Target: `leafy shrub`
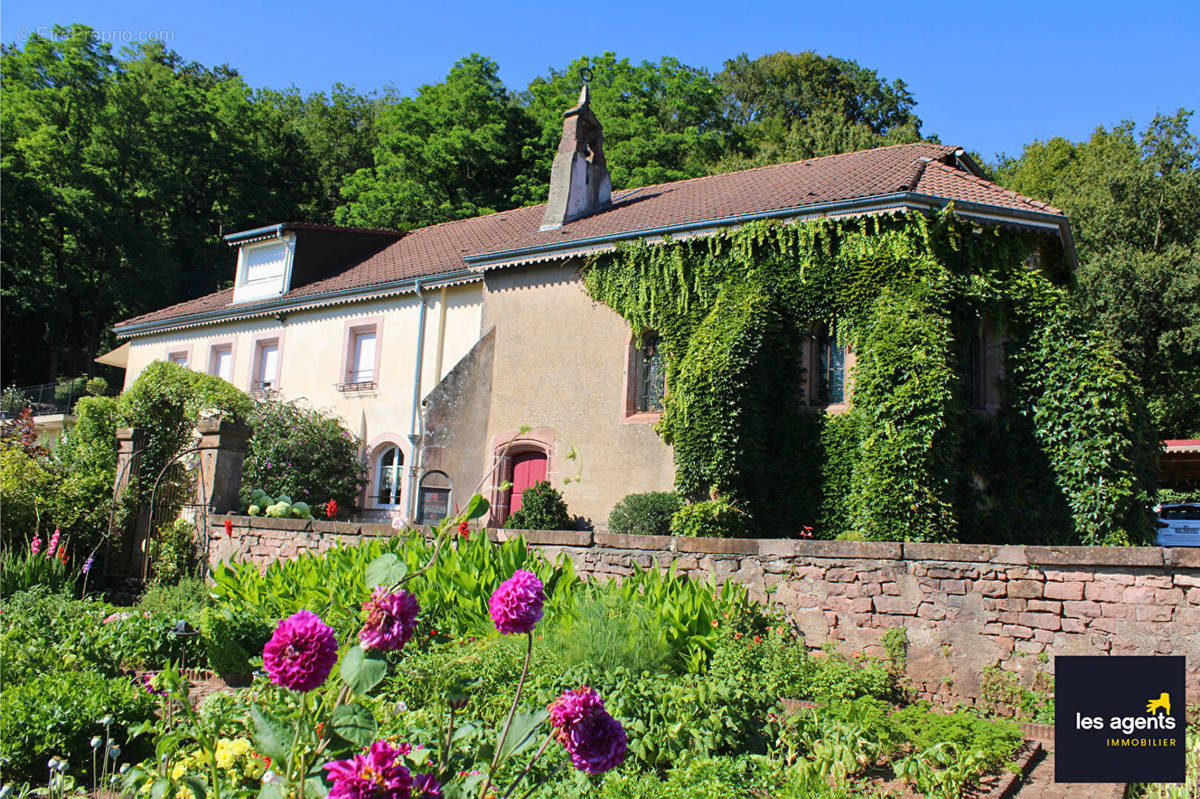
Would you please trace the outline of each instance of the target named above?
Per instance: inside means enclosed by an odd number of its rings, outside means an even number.
[[[675,653],[667,641],[657,610],[647,607],[641,596],[623,596],[615,593],[605,584],[579,595],[577,602],[570,615],[563,619],[548,638],[548,643],[564,666],[588,664],[603,672],[611,672],[620,667],[633,671],[657,672],[671,661]]]
[[[209,602],[208,587],[204,581],[195,577],[184,576],[176,583],[161,581],[152,582],[138,601],[138,609],[151,613],[178,619],[184,619],[195,622]]]
[[[736,757],[701,757],[669,770],[662,779],[656,774],[641,774],[621,773],[605,779],[600,796],[606,799],[730,799],[734,797],[779,796],[777,789],[785,777],[779,764],[762,756],[747,755]],[[816,793],[807,795],[814,799],[824,799],[835,794]]]
[[[0,494],[3,498],[3,512],[0,516],[0,528],[2,532],[2,545],[6,548],[22,549],[39,531],[51,529],[53,504],[56,487],[56,477],[37,460],[19,447],[0,447]]]
[[[95,600],[75,600],[64,594],[52,593],[46,585],[39,585],[29,590],[14,594],[0,603],[4,623],[0,630],[0,670],[5,684],[20,682],[35,676],[63,669],[76,670],[98,670],[113,677],[117,672],[115,649],[115,631],[100,622],[111,611],[111,607]]]
[[[813,658],[813,668],[808,677],[808,696],[802,697],[822,702],[839,702],[853,700],[861,697],[890,698],[894,695],[896,688],[893,678],[886,665],[878,660],[866,658],[849,658],[837,652],[831,645],[826,645],[824,657]]]
[[[102,535],[107,532],[116,470],[115,436],[117,411],[117,399],[109,397],[96,396],[81,398],[74,407],[75,423],[55,448],[54,455],[62,480],[55,497],[54,514],[56,523],[69,533],[78,548],[90,551],[98,544]]]
[[[86,774],[91,762],[90,737],[105,732],[100,720],[110,715],[115,719],[110,735],[119,745],[128,746],[125,729],[153,717],[157,704],[152,695],[126,677],[107,677],[95,671],[56,670],[31,677],[28,681],[14,683],[7,680],[0,694],[0,759],[4,764],[5,780],[40,782],[45,778],[45,764],[52,755],[64,758],[78,771]]]
[[[194,525],[184,519],[180,518],[161,528],[152,540],[150,549],[152,574],[155,582],[170,585],[176,584],[192,573],[196,565],[196,531]]]
[[[764,630],[757,624],[732,624],[724,625],[709,667],[709,673],[731,679],[742,679],[751,690],[761,694],[770,701],[780,698],[798,698],[811,693],[811,678],[818,665],[808,655],[804,640],[797,636],[789,626],[778,619],[768,619],[769,623]]]
[[[911,743],[915,751],[926,750],[940,743],[949,742],[961,752],[979,752],[980,773],[995,769],[1011,759],[1023,741],[1020,729],[1011,723],[983,719],[968,710],[960,709],[950,713],[935,712],[926,702],[919,702],[895,711],[892,715],[892,720],[903,739]]]
[[[285,496],[288,505],[322,503],[335,498],[339,506],[348,509],[355,507],[361,489],[365,482],[365,470],[358,457],[361,442],[344,427],[339,419],[298,403],[265,400],[255,402],[248,421],[254,430],[243,464],[242,483],[246,490],[257,488],[279,501]],[[243,500],[243,510],[251,504],[247,495]],[[266,513],[268,504],[256,503]]]
[[[718,500],[707,500],[682,506],[670,519],[670,532],[675,535],[693,537],[723,537],[728,538],[745,537],[750,534],[749,519],[744,512],[725,502]]]
[[[228,607],[218,608],[206,608],[201,615],[199,626],[209,667],[219,674],[239,676],[248,674],[251,670],[250,658],[261,656],[263,647],[272,634],[275,620],[263,618],[247,611],[235,613]]]
[[[681,497],[676,492],[651,492],[647,493],[626,495],[611,511],[608,521],[609,531],[615,534],[666,535],[670,534],[672,517],[683,505]]]
[[[522,495],[522,508],[511,514],[506,521],[504,527],[512,529],[545,530],[574,530],[575,524],[569,513],[561,492],[553,488],[548,481],[540,481],[526,489]]]

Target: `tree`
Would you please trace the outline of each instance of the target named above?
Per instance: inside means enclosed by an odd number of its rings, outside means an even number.
[[[1043,199],[1063,209],[1071,219],[1079,258],[1077,301],[1084,310],[1094,315],[1122,358],[1145,387],[1155,422],[1163,438],[1200,436],[1200,145],[1187,128],[1192,112],[1182,109],[1171,115],[1157,115],[1139,137],[1129,120],[1110,130],[1098,128],[1086,142],[1074,143],[1061,138],[1029,144],[1019,158],[1002,158],[997,168],[1000,181],[1014,190]]]
[[[497,62],[474,53],[456,63],[443,83],[422,86],[415,98],[404,98],[381,109],[376,124],[380,143],[374,148],[374,166],[357,170],[341,190],[346,202],[336,210],[336,219],[340,224],[406,229],[513,207],[515,180],[527,168],[526,143],[536,133],[531,118],[515,103],[501,82]]]
[[[533,166],[521,177],[518,194],[523,203],[545,202],[548,190],[550,169],[562,131],[563,113],[577,104],[585,67],[593,72],[590,83],[591,104],[604,128],[604,153],[614,189],[635,187],[705,175],[725,153],[735,137],[731,122],[723,114],[721,91],[708,74],[669,57],[636,65],[609,52],[602,55],[575,59],[562,71],[552,69],[547,76],[535,78],[521,97],[521,104],[536,122],[541,133],[530,141],[527,154]]]
[[[887,81],[853,61],[824,56],[808,51],[799,53],[779,52],[752,60],[744,53],[726,62],[724,70],[715,77],[724,94],[727,113],[745,135],[746,147],[723,162],[719,171],[789,161],[879,146],[920,140],[920,121],[913,112],[915,101],[902,80]]]

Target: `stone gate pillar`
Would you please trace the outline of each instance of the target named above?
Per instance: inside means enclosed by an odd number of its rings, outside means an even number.
[[[117,448],[117,459],[113,493],[115,520],[121,526],[108,543],[108,555],[105,559],[105,575],[123,577],[135,574],[140,564],[141,548],[144,544],[149,520],[149,508],[144,503],[135,508],[133,518],[122,518],[123,498],[130,485],[140,475],[142,456],[147,433],[139,428],[120,428],[115,431]]]
[[[198,502],[206,503],[209,513],[222,513],[238,511],[242,467],[248,443],[253,429],[244,424],[216,419],[203,419],[196,425],[200,435],[199,448],[200,473],[197,482]]]

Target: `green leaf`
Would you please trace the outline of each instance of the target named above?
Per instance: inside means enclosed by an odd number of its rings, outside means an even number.
[[[342,662],[340,671],[342,680],[357,694],[362,695],[366,694],[383,680],[387,672],[387,665],[385,660],[378,654],[374,652],[365,652],[360,646],[354,645],[347,653]]]
[[[366,568],[365,577],[366,587],[370,589],[379,586],[391,586],[400,582],[407,575],[407,565],[393,553],[385,553],[371,561]]]
[[[331,723],[333,731],[348,742],[362,746],[367,746],[373,742],[377,733],[377,724],[369,710],[359,702],[337,706],[331,714]]]
[[[286,765],[293,746],[295,733],[286,723],[254,704],[251,708],[251,715],[255,728],[254,741],[258,752],[270,758],[273,763]]]
[[[280,782],[270,782],[272,783],[263,782],[258,795],[258,799],[283,799],[283,794]]]
[[[183,777],[183,781],[192,792],[197,799],[206,799],[208,791],[205,781],[201,777],[194,775],[188,775]]]
[[[532,712],[520,712],[515,715],[509,728],[508,733],[503,742],[497,739],[497,745],[500,749],[499,763],[503,763],[506,759],[522,751],[534,742],[538,729],[550,715],[544,709]]]
[[[465,514],[467,519],[473,519],[481,517],[488,512],[490,505],[487,499],[477,493],[470,498]]]

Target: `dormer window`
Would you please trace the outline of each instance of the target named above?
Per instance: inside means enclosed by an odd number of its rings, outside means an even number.
[[[238,264],[234,290],[233,302],[238,303],[259,300],[281,295],[289,289],[296,237],[294,233],[243,244],[239,248]]]

